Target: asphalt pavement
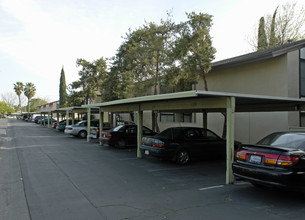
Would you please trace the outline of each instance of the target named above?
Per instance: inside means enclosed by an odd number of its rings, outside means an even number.
[[[217,159],[217,155],[209,161],[196,161],[186,166],[180,166],[168,161],[164,161],[153,158],[137,159],[135,149],[119,149],[86,142],[86,140],[68,136],[51,128],[45,128],[36,124],[14,119],[0,119],[0,219],[7,220],[62,220],[89,220],[102,219],[117,220],[130,219],[134,220],[189,219],[193,220],[244,219],[250,220],[255,219],[305,219],[305,200],[303,196],[296,193],[256,188],[249,183],[239,182],[229,185],[225,185],[225,162]]]

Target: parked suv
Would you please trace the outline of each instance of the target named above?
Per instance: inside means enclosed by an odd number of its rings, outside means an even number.
[[[65,127],[64,133],[67,134],[75,136],[82,138],[86,138],[87,136],[87,121],[81,121],[74,125],[69,125]],[[99,127],[99,121],[91,121],[91,129],[95,129]]]

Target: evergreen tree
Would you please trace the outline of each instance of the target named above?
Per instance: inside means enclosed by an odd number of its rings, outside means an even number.
[[[19,104],[17,109],[20,109],[21,111],[21,95],[23,91],[24,86],[22,82],[16,82],[14,85],[14,89],[17,95],[19,100]]]
[[[258,37],[257,50],[263,50],[268,48],[267,37],[266,38],[265,25],[265,21],[264,17],[261,17],[259,25],[258,33]]]
[[[106,74],[106,71],[107,67],[106,62],[103,57],[99,59],[95,60],[92,62],[87,61],[83,59],[77,59],[77,66],[82,68],[81,69],[78,73],[80,77],[78,81],[72,82],[71,87],[72,91],[71,92],[72,95],[79,100],[83,100],[85,102],[81,104],[91,104],[94,99],[96,98],[97,94],[96,92],[100,90],[100,87],[103,81]]]
[[[178,60],[181,67],[179,68],[183,71],[179,71],[178,76],[183,80],[193,83],[197,82],[199,78],[199,75],[201,75],[204,82],[204,87],[207,92],[208,88],[206,78],[206,74],[210,71],[212,66],[211,62],[215,57],[216,49],[212,45],[212,39],[210,35],[210,29],[212,25],[212,16],[207,14],[201,13],[197,14],[194,12],[190,13],[187,13],[188,21],[181,23],[179,27],[180,31],[180,38],[177,42],[176,49],[178,50],[174,53],[178,54]]]
[[[277,41],[275,30],[276,22],[276,16],[278,8],[279,7],[277,7],[272,17],[271,28],[270,32],[269,47],[273,47],[277,45],[278,42]]]
[[[62,109],[62,107],[66,107],[67,101],[67,90],[65,76],[64,68],[62,67],[60,79],[59,92],[59,105]]]

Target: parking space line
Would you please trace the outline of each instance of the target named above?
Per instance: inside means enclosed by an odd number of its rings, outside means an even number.
[[[201,188],[198,190],[202,191],[211,189],[220,188],[224,187],[224,185],[219,185],[217,186],[213,186]]]

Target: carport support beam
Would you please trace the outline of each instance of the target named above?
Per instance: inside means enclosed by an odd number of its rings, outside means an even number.
[[[66,126],[70,125],[69,124],[69,110],[66,110]]]
[[[99,136],[101,136],[101,132],[103,131],[104,117],[104,113],[101,109],[100,107],[99,112]],[[102,145],[102,142],[99,142],[99,145]]]
[[[143,111],[138,110],[137,113],[137,158],[142,158],[142,155],[140,149],[142,138],[142,134],[143,134],[142,130],[143,122]]]
[[[235,118],[235,97],[228,97],[227,99],[226,118],[227,122],[226,133],[226,156],[227,154],[226,163],[226,184],[230,184],[234,183],[234,178],[232,169],[232,165],[234,154],[234,138]]]
[[[208,121],[207,116],[207,111],[203,111],[202,115],[203,113],[203,128],[206,129],[207,129],[207,119]]]
[[[91,110],[90,106],[87,110],[87,142],[90,142],[91,128]]]

